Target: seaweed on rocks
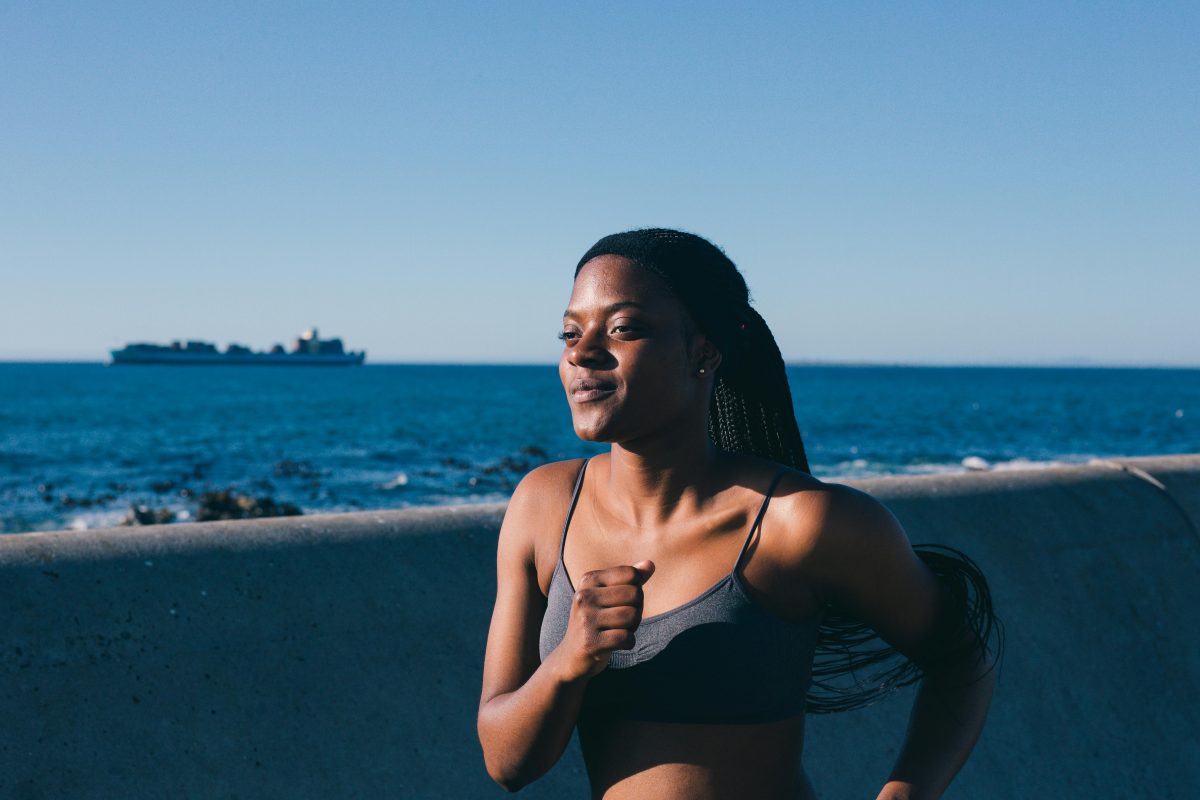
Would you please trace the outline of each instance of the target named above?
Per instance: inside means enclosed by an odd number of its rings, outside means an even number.
[[[269,496],[256,497],[240,493],[231,487],[223,490],[203,492],[199,500],[199,507],[196,517],[196,521],[208,521],[261,518],[287,516],[298,516],[303,514],[302,510],[292,503],[280,502]]]
[[[131,505],[130,510],[120,524],[122,526],[132,526],[166,524],[176,521],[176,513],[166,508],[153,509],[145,505]]]

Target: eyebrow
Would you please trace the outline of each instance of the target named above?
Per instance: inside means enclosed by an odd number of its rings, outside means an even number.
[[[643,304],[633,301],[621,301],[602,308],[602,314],[606,316],[622,309],[631,307],[644,310],[648,307]],[[580,313],[569,308],[564,313],[564,318],[577,315]]]

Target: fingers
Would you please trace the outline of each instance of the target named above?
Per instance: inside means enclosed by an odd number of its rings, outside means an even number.
[[[593,617],[596,627],[603,630],[621,629],[632,630],[636,629],[641,619],[641,609],[628,605],[616,606],[618,607],[601,608],[596,611]]]
[[[648,560],[643,560],[634,565],[623,565],[592,571],[584,574],[579,584],[579,588],[588,587],[601,587],[627,584],[639,586],[643,585],[654,572],[654,563]]]
[[[577,604],[584,603],[597,607],[609,607],[631,605],[640,607],[643,600],[643,593],[641,587],[629,584],[624,584],[615,586],[601,587],[582,587],[575,594],[575,600]]]
[[[598,649],[604,652],[610,652],[614,650],[632,650],[636,643],[635,637],[632,631],[624,629],[611,629],[597,632],[597,641]]]

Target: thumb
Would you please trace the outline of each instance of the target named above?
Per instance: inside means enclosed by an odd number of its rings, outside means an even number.
[[[653,562],[649,560],[642,560],[632,565],[632,566],[638,574],[635,580],[635,585],[643,585],[651,577],[655,570],[655,566]]]

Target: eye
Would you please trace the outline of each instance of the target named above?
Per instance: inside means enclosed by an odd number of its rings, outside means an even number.
[[[578,339],[579,335],[578,331],[568,330],[558,332],[557,337],[558,339],[566,343],[572,343]]]

